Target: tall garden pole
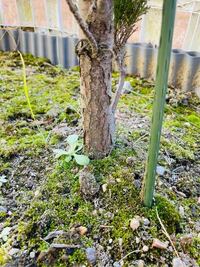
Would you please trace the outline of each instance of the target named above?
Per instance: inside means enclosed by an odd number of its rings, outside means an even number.
[[[163,7],[162,24],[158,57],[156,78],[155,89],[155,94],[153,108],[152,123],[150,137],[150,141],[148,155],[146,170],[144,180],[142,194],[142,199],[145,206],[151,207],[153,198],[155,185],[156,169],[160,144],[160,138],[161,134],[164,111],[166,94],[167,88],[169,67],[172,44],[172,41],[174,25],[176,9],[176,0],[164,0]]]

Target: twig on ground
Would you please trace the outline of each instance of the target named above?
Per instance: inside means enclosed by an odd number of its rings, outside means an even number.
[[[174,250],[176,255],[177,255],[178,258],[180,258],[180,257],[170,237],[170,236],[167,231],[159,216],[158,211],[156,206],[156,214],[160,224],[163,230],[163,232],[170,242]]]

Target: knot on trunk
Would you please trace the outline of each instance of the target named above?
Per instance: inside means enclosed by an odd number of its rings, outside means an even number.
[[[82,55],[87,55],[91,57],[92,55],[92,48],[88,40],[86,39],[81,39],[76,45],[75,50],[76,54],[80,57]]]

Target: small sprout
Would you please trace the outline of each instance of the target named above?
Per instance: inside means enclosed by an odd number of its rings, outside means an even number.
[[[76,142],[77,144],[78,139],[78,135],[72,134],[74,135],[69,135],[67,138],[67,143],[71,145],[75,144]]]
[[[69,162],[73,159],[75,160],[78,165],[80,165],[85,166],[89,164],[90,160],[88,157],[88,156],[81,154],[77,154],[83,147],[83,143],[80,139],[79,141],[79,136],[75,134],[71,135],[69,135],[66,140],[69,146],[68,150],[67,151],[62,149],[54,149],[53,152],[57,155],[54,157],[59,158],[63,158],[65,162]]]
[[[76,160],[77,164],[85,166],[89,164],[89,160],[90,161],[88,157],[84,155],[80,155],[74,154],[75,162]]]
[[[5,175],[1,175],[3,176],[0,176],[0,187],[5,183],[7,182],[6,176]]]

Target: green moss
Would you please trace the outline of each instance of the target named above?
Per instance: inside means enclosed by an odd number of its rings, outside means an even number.
[[[6,212],[1,211],[0,214],[0,222],[5,218],[6,218],[7,215]]]
[[[191,150],[191,146],[190,148],[189,146],[187,150],[187,145],[183,146],[183,144],[181,141],[180,143],[175,141],[175,140],[173,141],[169,139],[162,137],[161,140],[161,147],[167,149],[168,149],[169,152],[177,158],[180,159],[189,159],[193,160],[194,158],[194,150]]]
[[[148,145],[148,137],[142,138],[148,135],[149,126],[132,130],[128,128],[118,126],[116,147],[109,156],[101,160],[92,160],[89,166],[100,184],[107,184],[106,192],[100,191],[97,198],[99,202],[88,201],[84,200],[80,193],[77,171],[81,170],[73,162],[68,164],[53,162],[55,169],[47,173],[44,180],[39,189],[39,193],[36,198],[33,192],[26,192],[30,196],[34,196],[29,204],[26,199],[18,199],[22,205],[29,205],[26,211],[16,224],[18,225],[18,241],[22,249],[34,250],[39,252],[48,250],[50,243],[44,241],[44,237],[51,231],[63,229],[67,232],[76,225],[81,225],[88,228],[88,233],[83,236],[69,237],[61,236],[55,241],[70,244],[81,244],[83,249],[77,249],[68,259],[68,263],[63,263],[60,257],[64,252],[60,252],[54,266],[71,266],[75,264],[86,264],[85,249],[94,246],[96,242],[100,242],[103,247],[107,247],[109,238],[113,240],[112,244],[113,248],[111,252],[112,257],[117,260],[122,257],[119,245],[119,238],[123,239],[123,254],[125,255],[132,251],[137,250],[140,245],[136,244],[135,239],[143,228],[142,222],[139,230],[133,232],[129,225],[132,218],[136,215],[150,219],[150,227],[144,228],[151,238],[144,243],[150,247],[152,242],[152,237],[164,239],[161,227],[157,218],[155,207],[150,210],[143,207],[141,203],[140,192],[134,185],[135,179],[142,180],[144,173],[145,159],[143,155]],[[0,86],[3,100],[0,109],[0,153],[2,157],[0,161],[0,171],[7,172],[12,165],[12,155],[23,153],[31,158],[43,151],[43,155],[62,139],[51,130],[62,122],[71,127],[77,124],[80,117],[79,102],[79,75],[77,68],[67,71],[60,68],[51,66],[47,61],[29,56],[25,57],[27,69],[27,81],[29,89],[30,99],[36,119],[35,123],[31,118],[29,109],[24,94],[22,80],[22,67],[16,54],[0,54],[1,75]],[[161,149],[168,152],[169,156],[175,159],[194,159],[198,151],[199,132],[197,128],[199,122],[197,112],[191,107],[179,106],[173,110],[169,104],[166,109],[166,114]],[[119,106],[121,112],[130,113],[141,118],[150,119],[154,91],[148,82],[132,77],[127,77],[134,89],[130,94],[122,96]],[[159,215],[169,233],[176,233],[179,229],[179,224],[184,224],[170,199],[177,203],[177,196],[167,188],[163,191],[169,196],[169,200],[160,196],[156,197],[156,204]],[[192,215],[193,202],[182,200],[185,211]],[[132,157],[136,160],[131,167],[127,162],[127,157]],[[131,254],[130,259],[133,261],[138,259],[142,254]],[[113,73],[113,86],[117,84],[118,73]],[[196,242],[191,252],[192,256],[196,257]],[[161,151],[161,160],[166,166],[167,164]],[[152,251],[145,257],[151,261]],[[190,121],[190,127],[183,124]],[[131,146],[138,140],[138,146]],[[11,216],[6,222],[12,222]],[[128,140],[124,143],[124,135]],[[7,64],[1,65],[4,60]],[[140,147],[143,154],[140,156]],[[48,137],[49,142],[44,141]],[[156,257],[161,256],[157,252]],[[9,158],[10,163],[6,163]],[[165,252],[171,255],[169,251]],[[17,217],[16,213],[13,218]]]
[[[180,216],[174,205],[166,198],[162,196],[158,195],[155,198],[155,205],[149,214],[149,215],[153,220],[158,222],[158,226],[159,224],[159,222],[156,213],[156,207],[160,218],[167,230],[170,234],[178,231],[180,227]]]
[[[7,252],[4,248],[0,248],[0,266],[2,266],[2,267],[6,265],[4,264],[6,264],[10,257],[9,257]]]
[[[199,127],[200,127],[200,117],[195,114],[192,114],[186,117],[186,119],[190,122]]]
[[[195,237],[192,241],[192,243],[188,248],[188,250],[191,256],[192,257],[196,260],[198,265],[200,265],[200,252],[199,254],[200,248],[200,239],[199,237]]]
[[[83,265],[83,263],[87,263],[85,252],[84,250],[77,250],[72,254],[74,255],[70,255],[68,260],[71,265],[82,263]]]

